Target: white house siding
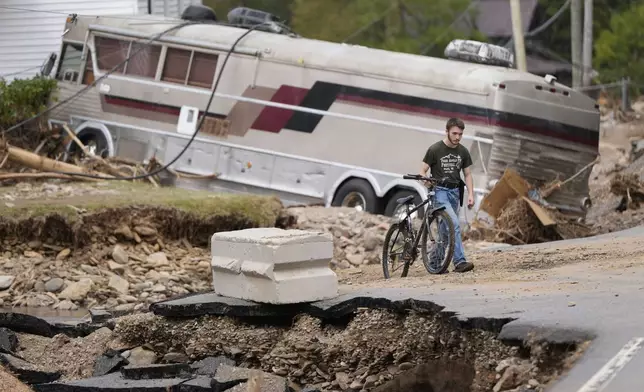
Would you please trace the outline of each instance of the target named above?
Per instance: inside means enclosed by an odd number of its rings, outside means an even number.
[[[9,80],[16,78],[29,78],[35,76],[39,71],[41,66],[51,52],[59,53],[63,30],[67,15],[71,13],[82,15],[126,15],[147,14],[147,0],[0,0],[0,77]],[[169,16],[178,16],[189,3],[201,4],[201,0],[153,0],[153,9],[155,14],[163,14]]]
[[[202,4],[202,0],[151,0],[151,13],[155,15],[172,16],[180,16],[185,8],[190,5],[198,5]],[[138,14],[148,14],[148,0],[138,0]]]

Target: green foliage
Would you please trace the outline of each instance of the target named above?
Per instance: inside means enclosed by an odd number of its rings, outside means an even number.
[[[644,23],[644,4],[633,4],[630,8],[616,14],[611,17],[608,29],[602,31],[595,43],[595,50],[594,65],[600,73],[599,79],[601,83],[616,81],[627,75],[635,82],[644,82],[644,33],[641,28]]]
[[[265,11],[275,15],[289,24],[291,17],[291,12],[290,7],[294,0],[203,0],[201,4],[211,7],[215,12],[219,20],[226,20],[229,11],[236,7],[242,6]]]
[[[37,76],[30,79],[15,79],[9,83],[0,77],[0,129],[6,129],[46,109],[48,103],[52,93],[57,88],[57,81],[54,79],[44,78]]]
[[[235,7],[242,6],[263,10],[272,13],[285,21],[299,34],[304,37],[335,42],[344,42],[395,51],[414,53],[420,53],[427,48],[431,49],[426,54],[442,57],[444,48],[451,39],[458,38],[467,38],[485,41],[485,37],[476,31],[463,32],[449,26],[470,4],[470,0],[436,0],[429,2],[425,0],[204,0],[203,4],[212,7],[221,19],[225,19],[228,12]]]
[[[543,46],[562,57],[571,61],[571,28],[570,30],[571,19],[570,6],[558,19],[544,31],[537,35],[532,37],[526,37],[526,41],[534,41],[539,42]],[[626,10],[634,3],[633,0],[593,0],[593,39],[596,43],[603,31],[610,28],[611,16]],[[562,0],[539,0],[539,4],[545,11],[537,24],[543,23],[557,12],[564,3]],[[582,4],[581,16],[582,20],[582,31],[583,29],[583,4],[584,0],[581,0]],[[580,64],[575,64],[579,67],[583,66]]]
[[[451,39],[458,38],[482,39],[481,35],[475,32],[467,33],[460,32],[450,25],[470,4],[470,0],[438,0],[430,2],[423,0],[392,1],[388,0],[294,0],[292,8],[292,25],[295,31],[306,37],[337,42],[344,42],[395,51],[414,53],[421,53],[424,48],[432,47],[427,54],[442,57],[444,48]]]

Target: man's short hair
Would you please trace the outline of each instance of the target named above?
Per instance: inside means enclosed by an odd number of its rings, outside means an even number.
[[[463,121],[457,118],[451,118],[447,121],[446,125],[446,129],[448,132],[451,128],[456,126],[457,127],[462,131],[465,129],[465,125]]]

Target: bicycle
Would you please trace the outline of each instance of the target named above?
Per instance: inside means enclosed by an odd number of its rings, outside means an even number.
[[[411,174],[403,175],[403,179],[408,179],[424,181],[430,184],[428,188],[428,198],[416,206],[413,202],[414,194],[398,199],[396,203],[405,205],[406,209],[405,214],[399,221],[392,223],[385,236],[382,257],[383,272],[386,279],[390,279],[389,264],[394,258],[390,253],[388,246],[394,234],[402,234],[403,242],[403,249],[401,253],[401,258],[403,262],[403,269],[401,277],[406,277],[410,267],[417,259],[419,242],[422,240],[421,248],[423,263],[427,271],[431,274],[441,274],[446,271],[452,258],[455,244],[455,224],[445,210],[445,206],[434,206],[435,187],[440,181],[434,178]],[[436,241],[429,229],[432,223],[438,220],[442,221],[438,226],[438,238],[447,240],[447,245],[443,257],[438,257],[433,251],[434,257],[430,258],[427,247],[428,239],[436,246]],[[416,233],[413,228],[411,215],[425,206],[427,204],[427,212],[423,218],[421,226]],[[440,258],[440,262],[437,262],[436,258]],[[444,225],[440,231],[443,221]]]

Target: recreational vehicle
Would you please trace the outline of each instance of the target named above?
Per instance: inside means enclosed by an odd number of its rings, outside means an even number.
[[[223,61],[233,44],[249,27],[209,21],[183,26],[153,40],[149,39],[186,20],[156,16],[92,17],[71,15],[67,20],[55,74],[59,81],[59,101],[75,98],[52,112],[52,121],[70,122],[80,140],[105,155],[117,155],[139,160],[155,157],[164,163],[173,160],[191,138],[197,117],[207,116],[193,143],[173,166],[176,171],[197,174],[216,174],[216,178],[187,184],[208,189],[278,194],[284,201],[353,207],[390,216],[397,212],[396,199],[411,194],[424,199],[427,191],[418,183],[402,179],[402,174],[417,172],[428,146],[444,137],[447,118],[458,117],[466,121],[464,144],[472,153],[476,206],[508,167],[516,169],[528,181],[537,183],[570,176],[595,159],[598,153],[599,111],[593,100],[553,80],[517,70],[508,65],[489,64],[496,52],[491,45],[479,45],[477,50],[459,56],[458,50],[450,52],[454,58],[436,58],[316,40],[268,29],[251,31],[233,50],[224,69]],[[565,212],[583,217],[588,206],[588,170],[551,196],[550,202]],[[221,72],[221,80],[210,106],[206,108],[213,84]]]

